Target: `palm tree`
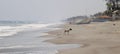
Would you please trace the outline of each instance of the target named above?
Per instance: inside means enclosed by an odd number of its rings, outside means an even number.
[[[112,7],[109,7],[107,4],[108,7],[112,9],[112,11],[119,10],[120,6],[119,8],[119,4],[120,0],[106,0],[107,2],[107,3],[111,4]]]
[[[113,14],[111,13],[117,10],[120,10],[120,5],[119,4],[120,0],[104,0],[108,2],[106,4],[108,9],[107,12],[108,12],[110,16]]]
[[[120,0],[116,0],[116,8],[119,10],[120,9],[119,4]]]

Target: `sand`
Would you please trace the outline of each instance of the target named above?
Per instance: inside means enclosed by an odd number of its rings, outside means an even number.
[[[120,54],[120,21],[115,21],[113,22],[98,22],[89,24],[75,25],[71,25],[67,24],[63,25],[61,30],[59,30],[48,32],[50,34],[49,36],[57,37],[57,38],[50,40],[47,41],[52,43],[59,44],[83,44],[83,46],[78,48],[68,49],[63,50],[59,50],[59,53],[57,54]],[[69,35],[66,35],[63,33],[64,29],[68,29],[66,28],[71,28],[73,29],[70,33]],[[114,24],[116,25],[113,25]]]

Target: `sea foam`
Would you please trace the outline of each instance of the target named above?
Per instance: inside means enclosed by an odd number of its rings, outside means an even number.
[[[54,24],[22,24],[24,25],[14,26],[0,26],[0,36],[11,36],[18,33],[19,32],[27,30],[30,30],[34,29],[32,30],[44,28],[48,26],[52,25]]]

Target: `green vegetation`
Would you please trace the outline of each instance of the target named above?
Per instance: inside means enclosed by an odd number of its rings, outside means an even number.
[[[120,0],[105,0],[108,2],[106,3],[107,9],[104,13],[107,15],[112,16],[113,12],[117,10],[119,11],[115,13],[118,14],[120,14],[119,12],[120,10]]]

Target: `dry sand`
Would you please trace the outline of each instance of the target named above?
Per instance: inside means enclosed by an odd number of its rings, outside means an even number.
[[[75,25],[69,25],[67,24],[62,27],[63,29],[54,31],[48,32],[50,34],[49,36],[57,37],[56,39],[48,40],[50,42],[57,44],[81,44],[85,45],[79,48],[70,49],[64,50],[59,50],[59,53],[57,54],[120,54],[120,21],[116,21],[114,22],[109,22],[93,23],[89,24]],[[65,28],[66,30],[67,28],[71,28],[73,29],[70,33],[69,35],[64,35],[63,32]],[[112,24],[116,24],[115,26]]]

